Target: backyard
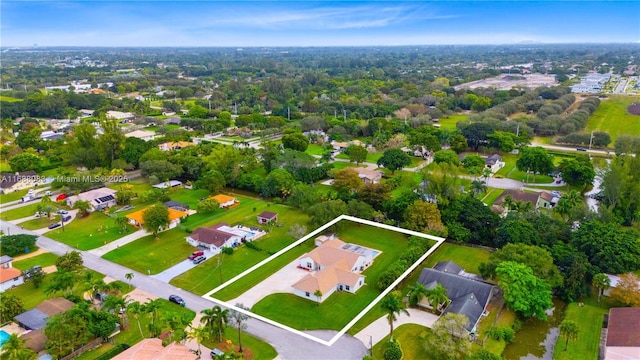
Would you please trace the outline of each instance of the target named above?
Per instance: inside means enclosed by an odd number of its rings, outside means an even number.
[[[426,342],[428,338],[434,336],[430,328],[416,324],[405,324],[394,329],[394,338],[400,345],[403,352],[403,359],[411,359],[436,360],[426,351]],[[384,353],[386,349],[386,343],[389,339],[389,335],[373,346],[372,353],[372,359],[384,359]]]
[[[380,294],[376,286],[378,279],[392,263],[396,261],[400,255],[408,246],[407,236],[404,234],[375,227],[346,222],[337,230],[337,235],[341,240],[381,251],[370,267],[363,272],[366,277],[366,284],[354,294],[346,292],[335,292],[320,304],[289,293],[280,293],[268,295],[253,306],[252,311],[266,317],[301,330],[322,329],[330,329],[337,330],[341,329]]]

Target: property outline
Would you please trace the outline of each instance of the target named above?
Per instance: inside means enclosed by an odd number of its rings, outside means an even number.
[[[332,220],[260,262],[203,295],[202,297],[219,305],[242,313],[251,317],[321,344],[327,346],[331,346],[351,328],[358,321],[370,310],[376,305],[431,254],[447,239],[439,237],[397,227],[371,221],[347,215],[341,215]],[[437,243],[428,250],[399,277],[337,333],[334,337],[327,341],[280,323],[247,310],[238,307],[225,301],[212,297],[212,295],[259,268],[307,240],[315,236],[341,220],[347,220],[362,224],[373,226],[414,236],[425,238],[435,241]]]

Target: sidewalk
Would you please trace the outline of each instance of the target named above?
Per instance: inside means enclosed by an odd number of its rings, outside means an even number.
[[[389,333],[390,327],[386,316],[383,316],[372,323],[354,336],[361,341],[367,348],[370,346],[370,342],[374,345],[390,334]],[[428,327],[430,328],[438,318],[438,316],[428,312],[416,309],[410,308],[408,310],[410,317],[403,313],[398,316],[398,320],[394,322],[394,329],[404,324],[416,324]]]
[[[96,256],[101,257],[105,254],[109,252],[127,244],[143,237],[150,234],[146,230],[142,229],[127,235],[121,238],[96,249],[90,250],[88,252]]]

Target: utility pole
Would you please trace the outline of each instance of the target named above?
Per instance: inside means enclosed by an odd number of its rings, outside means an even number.
[[[591,149],[593,137],[593,130],[591,133],[589,145],[589,150]]]
[[[211,103],[210,98],[208,101],[209,111],[211,111]]]
[[[347,113],[346,109],[344,110],[343,111],[343,117],[345,123],[346,121],[346,111]]]
[[[520,127],[518,122],[517,127],[517,131],[516,136],[519,136],[519,127]]]
[[[287,110],[287,116],[289,122],[290,120],[290,107],[288,107]]]

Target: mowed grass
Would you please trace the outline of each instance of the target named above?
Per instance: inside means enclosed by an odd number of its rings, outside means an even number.
[[[50,221],[47,217],[36,218],[25,222],[20,223],[19,226],[29,230],[35,230],[44,228],[53,223],[59,222],[61,217],[57,216],[52,216]]]
[[[260,360],[272,360],[278,355],[275,349],[269,344],[242,331],[241,340],[242,338],[242,345],[244,353],[243,359]],[[238,330],[230,326],[227,326],[224,331],[223,342],[219,343],[215,342],[210,339],[205,340],[202,345],[212,349],[217,348],[225,352],[230,352],[234,349],[226,342],[228,340],[232,342],[233,346],[237,346],[238,334]],[[250,352],[253,355],[250,359],[246,354]],[[204,355],[205,359],[209,355]]]
[[[632,104],[640,101],[640,96],[621,96],[611,95],[607,100],[602,100],[599,107],[589,119],[584,132],[597,131],[607,132],[611,137],[611,141],[610,148],[614,144],[617,137],[622,134],[633,135],[640,135],[640,115],[632,115],[627,112],[627,107]]]
[[[305,152],[310,155],[315,155],[320,156],[329,151],[324,148],[325,147],[315,144],[310,144],[306,150]]]
[[[46,236],[81,250],[90,250],[100,247],[120,238],[135,231],[133,226],[127,224],[127,232],[122,232],[116,223],[115,219],[98,212],[92,212],[88,217],[77,218],[65,225],[64,230],[60,227],[46,233]]]
[[[253,306],[252,311],[271,319],[300,330],[325,329],[340,330],[381,293],[376,287],[377,281],[389,266],[396,261],[400,255],[408,246],[408,237],[403,234],[370,226],[346,222],[337,232],[337,236],[345,242],[356,244],[381,251],[369,268],[364,271],[366,284],[354,294],[347,292],[335,292],[319,305],[315,302],[292,294],[279,293],[268,295]]]
[[[455,130],[457,122],[463,121],[467,119],[469,115],[450,115],[439,119],[438,123],[442,129],[453,130]]]
[[[394,329],[394,339],[400,344],[403,354],[403,359],[413,359],[436,360],[427,351],[425,345],[428,338],[435,336],[429,328],[416,324],[405,324]],[[374,344],[372,351],[373,359],[384,359],[384,353],[386,349],[386,344],[389,339],[388,335],[375,345]]]
[[[511,154],[506,154],[502,156],[505,165],[501,169],[496,172],[496,177],[501,177],[516,180],[527,183],[540,184],[544,184],[551,183],[555,180],[553,178],[547,175],[541,174],[537,174],[534,182],[534,177],[532,173],[529,174],[528,177],[526,171],[519,171],[516,167],[516,163],[518,156]]]
[[[31,216],[33,216],[37,210],[38,206],[42,204],[38,200],[28,205],[27,205],[9,210],[3,211],[1,216],[3,220],[15,220]]]
[[[504,189],[491,188],[488,188],[487,193],[483,196],[482,200],[486,205],[490,206],[501,196],[504,191]]]
[[[9,96],[0,95],[0,101],[11,102],[20,102],[24,100],[22,99]]]
[[[123,246],[104,255],[104,258],[145,273],[150,270],[152,274],[158,273],[183,260],[196,249],[186,242],[187,233],[185,229],[195,230],[197,227],[214,225],[219,222],[226,222],[232,225],[242,224],[249,226],[257,226],[256,216],[264,210],[278,212],[280,221],[289,226],[294,223],[288,223],[287,216],[298,211],[281,205],[271,204],[264,201],[236,196],[240,202],[240,206],[227,210],[219,210],[205,214],[195,214],[188,217],[187,221],[177,228],[159,233],[159,240],[155,240],[152,235],[142,238]],[[202,273],[195,275],[195,279],[187,279],[185,284],[179,284],[183,288],[188,289],[194,287],[196,283],[202,280]],[[204,264],[211,263],[211,259],[196,268],[202,268]],[[212,289],[210,286],[204,293]],[[274,229],[283,229],[275,227]]]
[[[603,316],[608,313],[609,309],[613,305],[611,299],[603,296],[600,303],[597,303],[597,291],[592,289],[592,296],[585,299],[580,299],[584,302],[584,306],[580,307],[577,303],[571,303],[567,306],[564,319],[574,321],[578,324],[579,332],[577,339],[569,341],[567,351],[564,351],[565,343],[565,338],[560,338],[556,344],[553,356],[553,360],[571,360],[576,359],[593,360],[598,359],[598,353],[602,324]]]
[[[52,253],[45,253],[21,260],[14,259],[13,266],[18,269],[23,271],[31,268],[36,265],[42,266],[43,268],[48,266],[55,265],[56,259],[57,261],[58,256]]]

